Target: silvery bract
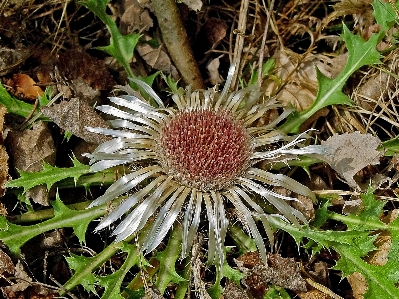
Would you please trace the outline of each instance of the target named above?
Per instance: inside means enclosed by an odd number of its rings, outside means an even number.
[[[270,163],[296,159],[298,155],[323,154],[320,146],[300,146],[307,134],[291,137],[273,129],[291,112],[286,110],[274,121],[264,126],[257,125],[257,121],[269,110],[280,107],[274,100],[265,100],[257,88],[250,87],[234,92],[228,92],[235,67],[231,67],[224,90],[220,93],[212,89],[191,92],[189,87],[183,95],[174,94],[167,108],[158,95],[144,82],[135,79],[131,80],[149,94],[154,105],[142,98],[138,93],[127,87],[122,89],[129,94],[109,98],[114,105],[103,105],[96,109],[117,118],[109,122],[111,129],[99,128],[86,128],[92,132],[112,136],[113,139],[102,144],[91,154],[86,154],[91,160],[91,171],[99,171],[122,164],[130,164],[132,171],[119,179],[108,188],[104,194],[91,203],[90,207],[107,203],[122,195],[126,195],[126,199],[103,219],[95,230],[103,229],[125,216],[113,232],[118,242],[150,225],[149,230],[140,250],[147,253],[153,251],[163,240],[175,222],[179,220],[183,224],[182,258],[186,257],[196,237],[204,206],[209,224],[208,261],[220,267],[224,261],[224,242],[228,225],[225,207],[234,207],[235,215],[255,241],[262,258],[266,261],[266,251],[263,239],[256,223],[259,219],[269,239],[273,243],[273,233],[268,221],[269,217],[280,217],[293,224],[306,223],[306,217],[287,202],[297,199],[273,192],[271,186],[282,187],[313,199],[314,195],[307,187],[286,176],[269,172],[257,167],[262,160]],[[266,201],[275,207],[279,214],[266,214],[258,202]],[[148,221],[155,214],[154,220]]]

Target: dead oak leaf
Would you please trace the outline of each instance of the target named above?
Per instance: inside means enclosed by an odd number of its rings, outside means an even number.
[[[379,158],[382,157],[383,153],[376,150],[381,143],[380,139],[369,134],[362,134],[359,132],[355,132],[351,133],[347,133],[339,135],[335,135],[329,138],[320,144],[329,148],[330,148],[330,154],[321,158],[325,161],[346,180],[349,185],[354,188],[361,189],[354,179],[354,175],[363,168],[369,165],[375,165],[379,163]]]
[[[51,119],[61,128],[66,131],[71,133],[76,136],[81,138],[90,143],[100,144],[109,139],[105,136],[89,132],[84,127],[102,127],[106,128],[108,127],[105,121],[96,113],[92,107],[76,98],[73,98],[68,101],[63,101],[50,107],[42,107],[41,110],[43,114]]]

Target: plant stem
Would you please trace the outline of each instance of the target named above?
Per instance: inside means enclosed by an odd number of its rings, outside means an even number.
[[[158,20],[159,26],[162,32],[162,36],[169,54],[180,73],[185,83],[192,86],[193,89],[203,89],[205,86],[197,64],[194,58],[185,29],[184,28],[175,0],[154,0],[152,1],[154,8],[155,14]]]

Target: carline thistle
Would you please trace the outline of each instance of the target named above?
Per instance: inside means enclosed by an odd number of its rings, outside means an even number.
[[[148,84],[136,79],[130,79],[149,95],[158,107],[152,105],[130,87],[119,87],[128,94],[108,98],[114,104],[96,107],[101,111],[114,117],[109,123],[111,128],[86,128],[92,132],[113,136],[111,140],[100,145],[90,154],[85,155],[90,158],[91,171],[99,171],[122,164],[132,165],[134,170],[120,178],[109,187],[104,194],[92,202],[89,208],[107,203],[124,194],[127,198],[103,219],[95,230],[102,230],[124,216],[113,232],[117,242],[141,231],[146,225],[150,226],[141,248],[144,253],[152,252],[163,240],[176,221],[182,222],[183,229],[181,258],[185,258],[189,253],[199,227],[203,208],[205,208],[208,224],[208,262],[215,265],[220,269],[224,262],[224,242],[229,221],[226,212],[226,206],[234,207],[236,216],[256,243],[262,258],[266,262],[266,250],[262,236],[257,226],[257,221],[261,222],[269,240],[273,242],[273,232],[268,220],[272,217],[279,217],[294,224],[308,223],[303,214],[287,202],[298,199],[274,192],[271,187],[278,186],[315,200],[315,196],[310,189],[291,178],[281,174],[272,173],[257,167],[262,160],[270,163],[296,159],[298,155],[323,154],[323,148],[317,145],[301,146],[307,135],[288,136],[274,128],[291,112],[287,109],[275,120],[265,126],[257,126],[255,122],[269,110],[281,107],[272,99],[264,100],[258,89],[252,86],[233,92],[228,92],[235,67],[231,67],[223,90],[219,93],[214,89],[191,91],[189,86],[183,95],[172,94],[173,105],[166,107],[161,99]],[[276,214],[267,214],[259,203],[261,199],[276,207]],[[155,215],[153,222],[148,220]]]

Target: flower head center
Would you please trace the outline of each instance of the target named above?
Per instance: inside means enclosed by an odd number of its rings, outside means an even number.
[[[180,112],[173,116],[162,128],[160,139],[160,154],[161,163],[167,172],[175,177],[179,182],[191,187],[199,189],[203,191],[222,189],[232,184],[232,180],[240,174],[248,167],[252,149],[250,143],[250,138],[244,126],[238,121],[234,117],[231,113],[224,111],[214,111],[207,109]]]

